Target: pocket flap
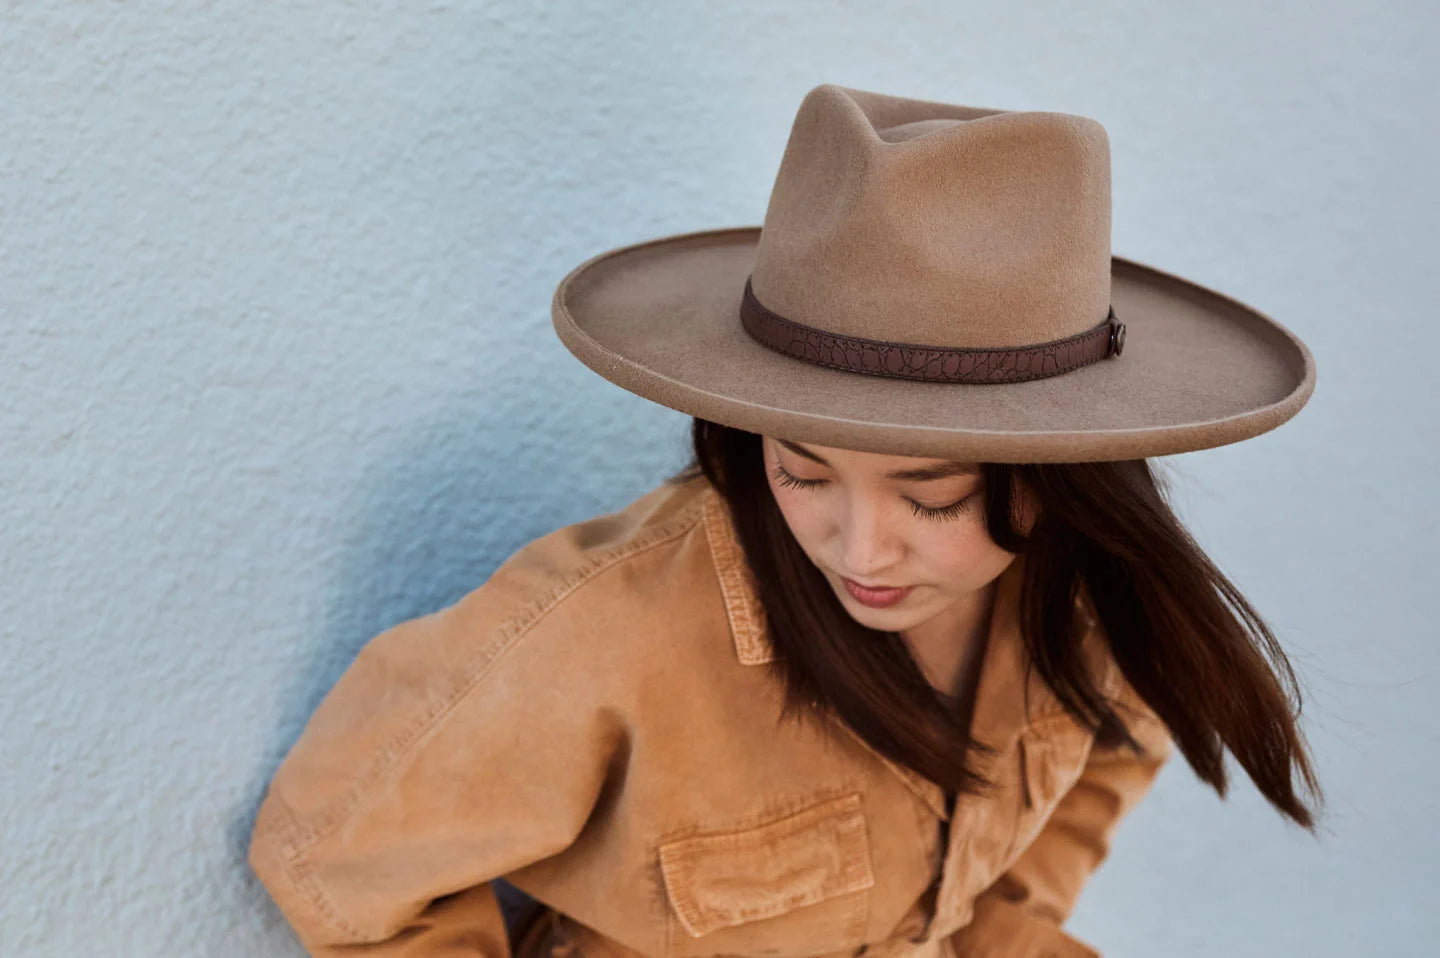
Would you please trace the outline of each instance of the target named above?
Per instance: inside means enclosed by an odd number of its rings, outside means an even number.
[[[875,882],[871,866],[867,827],[858,792],[819,803],[782,818],[743,830],[702,834],[661,844],[659,854],[666,889],[680,922],[691,936],[698,937],[720,928],[775,916],[793,909],[871,887]]]

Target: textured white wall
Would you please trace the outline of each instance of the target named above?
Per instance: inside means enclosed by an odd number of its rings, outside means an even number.
[[[552,335],[547,307],[556,281],[579,260],[608,247],[672,232],[759,222],[796,105],[820,81],[998,108],[1065,110],[1099,118],[1113,141],[1114,251],[1220,288],[1267,311],[1306,339],[1318,358],[1318,391],[1296,420],[1250,443],[1173,458],[1181,507],[1197,535],[1287,641],[1308,688],[1305,715],[1332,807],[1318,843],[1265,807],[1239,768],[1227,803],[1200,788],[1183,762],[1169,766],[1083,897],[1071,927],[1110,956],[1432,955],[1438,935],[1437,622],[1437,216],[1436,6],[1424,2],[962,3],[311,3],[6,4],[0,27],[0,611],[4,688],[0,709],[0,956],[298,954],[292,937],[243,861],[260,790],[319,698],[373,633],[459,597],[518,546],[555,527],[622,505],[682,462],[687,419],[618,390],[576,363]]]

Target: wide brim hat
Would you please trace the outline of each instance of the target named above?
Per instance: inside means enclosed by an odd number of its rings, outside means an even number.
[[[1265,433],[1292,418],[1312,395],[1317,371],[1307,346],[1280,323],[1228,295],[1110,252],[1109,140],[1095,120],[1061,113],[1003,111],[909,99],[825,84],[810,90],[797,114],[763,224],[666,236],[606,251],[579,264],[560,282],[552,301],[553,328],[567,348],[593,371],[626,390],[683,413],[757,433],[849,450],[992,462],[1099,461],[1165,455],[1229,444]]]

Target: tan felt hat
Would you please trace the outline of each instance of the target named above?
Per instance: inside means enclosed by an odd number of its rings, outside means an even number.
[[[1314,392],[1314,357],[1299,337],[1255,309],[1183,278],[1111,254],[1110,156],[1107,133],[1095,119],[1057,112],[1002,111],[903,98],[823,83],[800,103],[761,226],[712,230],[665,237],[604,252],[580,264],[560,282],[551,304],[555,332],[580,361],[624,389],[678,411],[749,431],[851,450],[975,461],[1034,462],[1130,459],[1219,446],[1268,432],[1294,416]]]

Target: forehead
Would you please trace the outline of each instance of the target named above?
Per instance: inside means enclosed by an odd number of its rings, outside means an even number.
[[[884,477],[888,479],[920,481],[981,474],[978,463],[868,453],[800,443],[775,436],[775,441],[794,454],[828,467],[836,468],[848,460],[872,460],[882,463],[885,467]]]

